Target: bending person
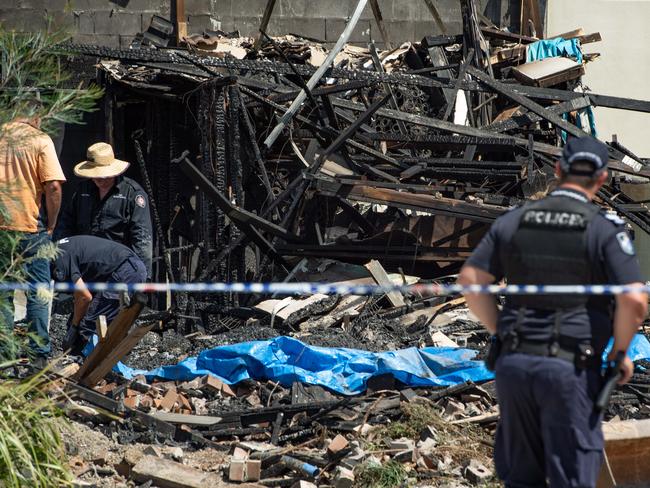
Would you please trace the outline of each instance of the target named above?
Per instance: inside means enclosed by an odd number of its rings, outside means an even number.
[[[131,284],[145,282],[147,275],[145,265],[133,250],[119,243],[93,236],[74,236],[57,241],[60,253],[53,263],[52,275],[56,281],[73,283],[77,286],[82,286],[86,283],[102,282]],[[66,339],[63,346],[65,350],[70,349],[73,354],[79,354],[96,329],[96,320],[101,315],[105,316],[109,324],[117,315],[120,309],[119,292],[106,291],[93,294],[88,289],[81,289],[74,292],[74,310],[68,325]]]

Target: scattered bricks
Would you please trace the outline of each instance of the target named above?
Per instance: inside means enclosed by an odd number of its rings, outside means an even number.
[[[146,411],[150,410],[153,407],[154,401],[152,398],[147,395],[143,395],[140,399],[140,403],[139,408],[144,410]]]
[[[464,403],[468,403],[481,402],[482,398],[482,396],[475,394],[464,394],[462,395],[461,396],[461,401]]]
[[[411,402],[416,398],[418,397],[417,393],[413,390],[411,388],[400,391],[400,400],[406,402],[410,403]]]
[[[180,394],[178,396],[180,403],[181,408],[189,411],[190,413],[192,410],[192,406],[190,402],[184,395]]]
[[[149,445],[151,446],[147,446],[143,451],[143,454],[148,455],[159,457],[162,457],[162,451],[157,446]]]
[[[140,396],[129,396],[131,397],[126,397],[123,402],[124,406],[131,409],[136,409],[140,406],[140,402],[141,400]]]
[[[447,417],[453,417],[462,413],[465,411],[465,405],[461,403],[451,399],[449,399],[446,406],[444,414]]]
[[[248,458],[248,451],[239,447],[235,447],[233,451],[232,458],[235,459],[244,459]]]
[[[254,460],[250,459],[246,461],[247,471],[247,479],[250,481],[258,481],[261,476],[261,460]]]
[[[345,437],[339,434],[332,440],[327,448],[327,453],[330,457],[334,456],[344,449],[348,448],[349,443]]]
[[[223,384],[221,391],[225,396],[236,397],[237,397],[237,395],[235,391],[228,385],[224,383]]]
[[[393,451],[401,451],[414,450],[416,446],[414,441],[410,439],[404,438],[389,441],[389,449]]]
[[[243,459],[232,459],[229,468],[228,474],[229,480],[242,482],[245,481],[256,481],[260,479],[261,473],[261,460]]]
[[[202,378],[202,386],[207,389],[216,393],[221,392],[224,383],[220,380],[212,376],[208,375]]]
[[[261,401],[257,392],[253,392],[253,393],[247,396],[246,399],[247,403],[253,407],[261,407]]]
[[[351,488],[354,484],[355,478],[353,470],[348,469],[338,466],[336,469],[334,479],[334,488]]]
[[[165,395],[162,399],[160,405],[160,409],[164,411],[169,412],[173,409],[178,399],[178,395],[174,389],[169,389]]]
[[[492,475],[491,471],[481,463],[473,458],[463,472],[464,476],[468,481],[477,484],[484,482],[489,479]]]

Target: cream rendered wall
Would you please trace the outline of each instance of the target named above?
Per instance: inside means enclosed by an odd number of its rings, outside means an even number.
[[[600,32],[603,38],[601,42],[584,45],[584,53],[599,52],[601,57],[587,65],[583,81],[593,92],[608,95],[650,100],[650,0],[548,0],[546,33],[548,37],[582,27],[586,33]],[[613,133],[617,134],[620,142],[641,157],[650,157],[650,114],[603,108],[595,108],[597,133],[601,140],[610,141]],[[637,228],[635,243],[644,274],[645,279],[650,279],[650,238]],[[644,194],[644,198],[650,198],[650,185],[642,185],[646,188],[635,188],[633,198]]]

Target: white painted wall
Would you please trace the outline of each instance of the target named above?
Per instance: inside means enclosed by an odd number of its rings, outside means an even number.
[[[593,92],[608,95],[650,100],[650,0],[548,0],[546,31],[547,37],[582,27],[586,33],[600,32],[603,40],[597,43],[586,44],[583,48],[585,53],[599,52],[601,57],[587,65],[583,81]],[[613,109],[597,108],[595,112],[598,135],[600,139],[609,141],[614,133],[618,134],[620,142],[641,157],[650,157],[650,115]]]
[[[586,33],[600,32],[603,38],[601,42],[583,45],[584,53],[601,53],[601,57],[587,65],[583,81],[594,93],[646,100],[650,100],[650,7],[650,0],[548,0],[546,32],[548,37],[582,27]],[[602,140],[610,141],[613,133],[617,134],[619,142],[641,157],[650,157],[650,114],[603,108],[595,108],[597,135]],[[635,244],[645,280],[650,279],[650,237],[637,228]],[[632,198],[643,199],[650,197],[650,185],[636,185],[625,190]]]

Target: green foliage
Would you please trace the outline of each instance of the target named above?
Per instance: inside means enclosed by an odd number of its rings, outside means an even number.
[[[102,91],[96,87],[82,87],[70,88],[69,74],[65,72],[58,46],[68,38],[63,32],[17,33],[0,28],[0,125],[18,118],[40,120],[42,130],[51,134],[63,123],[80,123],[85,112],[93,111]],[[47,379],[39,375],[23,381],[0,380],[0,488],[34,487],[41,488],[71,486],[72,477],[64,455],[59,427],[63,421],[53,403],[47,396]],[[56,250],[55,245],[42,247],[34,258],[26,258],[19,253],[20,234],[0,230],[0,282],[25,282],[24,265],[28,259],[54,258]],[[0,370],[4,370],[25,352],[28,337],[13,333],[13,308],[9,300],[9,292],[0,292]],[[0,132],[6,145],[11,146],[12,142],[7,132]],[[11,182],[0,182],[0,191],[9,191]],[[43,300],[51,298],[38,294]]]
[[[59,431],[60,413],[46,393],[46,380],[40,375],[19,382],[7,381],[0,383],[0,485],[4,488],[34,487],[39,488],[71,486],[71,476],[65,458]]]
[[[60,45],[69,38],[63,31],[50,31],[30,33],[21,33],[5,30],[0,26],[0,51],[2,55],[0,86],[0,124],[22,117],[40,116],[42,129],[46,132],[53,133],[61,123],[81,123],[83,113],[96,110],[96,101],[102,96],[102,91],[97,87],[89,87],[63,88],[69,83],[70,75],[62,68]]]
[[[359,488],[396,488],[405,485],[408,478],[405,467],[400,463],[391,460],[382,465],[375,462],[366,462],[355,468],[355,486]]]
[[[438,425],[441,421],[440,416],[436,413],[434,409],[427,405],[421,404],[404,404],[402,408],[404,415],[402,420],[392,423],[385,427],[381,434],[385,437],[392,439],[405,438],[418,438],[420,433],[429,425]]]

